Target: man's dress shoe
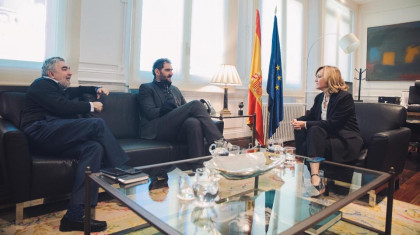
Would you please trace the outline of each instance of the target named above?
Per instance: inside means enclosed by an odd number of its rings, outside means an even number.
[[[72,220],[65,217],[64,216],[61,220],[59,230],[63,232],[66,231],[84,231],[84,221],[83,219],[77,220]],[[91,219],[90,223],[91,227],[91,232],[99,232],[104,230],[108,227],[106,221],[100,221]]]

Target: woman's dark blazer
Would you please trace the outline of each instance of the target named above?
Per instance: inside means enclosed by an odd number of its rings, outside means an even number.
[[[349,162],[358,159],[363,143],[360,133],[356,117],[354,101],[351,94],[345,91],[341,91],[331,94],[327,111],[327,120],[321,120],[321,112],[322,114],[321,106],[324,99],[324,93],[318,94],[315,98],[314,105],[306,115],[299,118],[296,120],[306,121],[306,127],[308,130],[313,126],[319,126],[326,130],[329,135],[331,143],[331,149],[332,161],[341,162]]]

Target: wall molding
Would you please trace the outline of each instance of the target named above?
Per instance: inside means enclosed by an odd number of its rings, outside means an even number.
[[[112,85],[116,85],[120,87],[124,87],[124,91],[127,87],[127,83],[125,77],[125,70],[124,66],[94,63],[90,63],[80,62],[78,72],[79,76],[78,79],[80,84],[84,84],[88,83],[90,84],[94,83],[97,84]]]

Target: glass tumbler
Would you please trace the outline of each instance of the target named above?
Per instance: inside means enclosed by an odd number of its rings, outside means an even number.
[[[283,145],[283,139],[272,138],[268,140],[268,152],[270,152],[281,155],[282,154],[284,150]]]
[[[295,154],[296,148],[294,147],[285,147],[285,162],[288,164],[294,164],[295,162]]]
[[[182,200],[191,200],[195,199],[193,189],[190,183],[190,179],[189,179],[188,175],[180,175],[179,178],[179,185],[178,198]]]
[[[196,174],[195,176],[196,180],[193,186],[194,195],[196,199],[196,205],[199,207],[209,207],[214,206],[216,197],[218,196],[219,188],[219,184],[218,182],[219,178],[214,175],[207,172],[205,168],[199,168],[196,170]]]
[[[229,149],[229,154],[232,155],[238,155],[240,152],[240,146],[236,145],[230,145],[228,151]]]

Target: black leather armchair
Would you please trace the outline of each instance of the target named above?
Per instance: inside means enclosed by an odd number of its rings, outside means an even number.
[[[418,118],[420,115],[420,80],[417,81],[415,81],[414,86],[410,86],[409,89],[409,94],[407,111],[412,113],[411,114],[412,118],[409,117],[406,122],[407,122],[407,127],[411,129],[412,132],[410,140],[412,142],[412,146],[416,148],[418,153],[420,150],[420,123]]]
[[[408,107],[407,110],[409,112],[420,112],[420,80],[416,80],[418,81],[415,81],[414,86],[410,86],[409,89]]]
[[[364,146],[362,162],[362,166],[371,169],[380,171],[389,172],[391,165],[395,168],[396,175],[400,174],[403,171],[406,159],[408,155],[408,146],[411,133],[410,129],[405,126],[406,119],[407,115],[406,110],[403,106],[393,104],[377,103],[355,103],[356,113],[361,135],[364,142]]]

